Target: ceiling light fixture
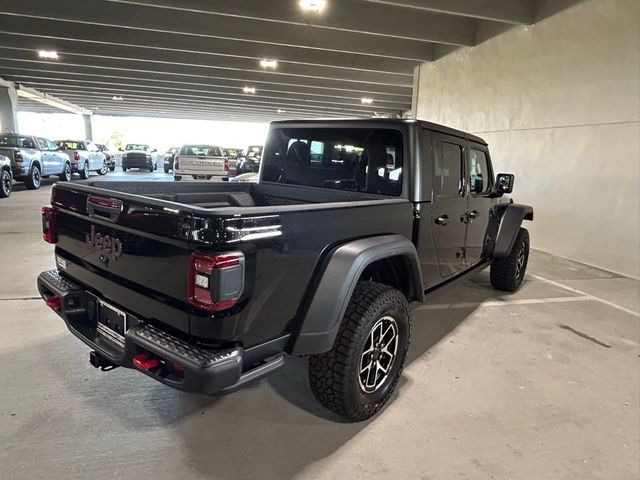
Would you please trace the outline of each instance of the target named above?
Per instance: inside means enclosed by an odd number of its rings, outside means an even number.
[[[266,69],[276,69],[277,67],[277,61],[272,59],[264,59],[260,61],[261,68],[262,67]]]
[[[326,0],[300,0],[299,3],[300,7],[304,10],[312,11],[318,13],[322,11],[326,5]]]
[[[243,88],[243,92],[247,94],[255,94],[256,92],[256,88],[254,87],[250,87],[246,86]]]
[[[361,103],[364,104],[369,105],[373,103],[373,99],[368,97],[362,97],[361,99]]]
[[[123,97],[121,96],[115,96],[115,94],[112,98],[112,100],[117,101],[123,101]]]
[[[57,52],[53,50],[39,50],[37,55],[41,58],[46,59],[57,59],[59,58]]]

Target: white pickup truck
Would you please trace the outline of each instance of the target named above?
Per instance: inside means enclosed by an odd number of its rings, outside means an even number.
[[[179,181],[186,177],[190,177],[196,180],[208,180],[213,179],[228,180],[229,176],[229,163],[220,147],[211,145],[194,145],[188,144],[181,147],[180,151],[174,160],[174,180]]]
[[[90,171],[94,171],[100,175],[105,175],[108,170],[107,158],[105,154],[101,152],[97,145],[91,141],[87,140],[56,140],[54,144],[58,145],[59,149],[69,157],[73,173],[78,173],[82,179],[87,179],[89,175]]]

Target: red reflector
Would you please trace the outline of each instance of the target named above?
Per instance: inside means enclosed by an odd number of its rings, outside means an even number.
[[[135,367],[141,370],[145,370],[146,371],[159,366],[159,361],[157,357],[151,357],[144,353],[134,356],[132,360]]]
[[[224,169],[225,173],[228,173],[229,169],[229,162],[227,158],[225,158],[224,161]]]
[[[60,298],[56,297],[45,298],[45,302],[47,306],[53,309],[60,309],[61,307],[61,303]]]
[[[42,220],[43,240],[48,243],[55,244],[58,240],[56,225],[56,215],[55,210],[51,207],[41,207]]]

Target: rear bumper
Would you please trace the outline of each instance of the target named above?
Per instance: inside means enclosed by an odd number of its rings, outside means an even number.
[[[122,160],[122,167],[127,168],[149,168],[153,165],[153,161],[151,159],[137,158],[127,158]]]
[[[180,390],[196,393],[212,394],[235,386],[242,383],[243,360],[244,350],[239,346],[227,349],[211,350],[201,348],[172,335],[148,323],[134,314],[127,311],[127,328],[122,345],[99,333],[97,328],[96,307],[97,297],[85,290],[79,285],[63,276],[56,270],[41,272],[38,278],[37,283],[40,295],[65,322],[69,330],[87,345],[116,365],[136,369],[164,384]],[[134,357],[144,354],[159,360],[158,366],[147,369],[138,368],[134,363]]]

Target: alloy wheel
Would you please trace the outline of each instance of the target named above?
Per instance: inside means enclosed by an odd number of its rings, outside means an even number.
[[[521,245],[517,255],[516,264],[516,278],[519,279],[523,273],[526,257],[526,246],[524,241]]]
[[[398,345],[398,327],[394,318],[390,316],[383,316],[374,325],[370,331],[364,345],[360,360],[358,372],[358,379],[361,390],[367,393],[372,393],[380,389],[389,376],[396,356]]]

